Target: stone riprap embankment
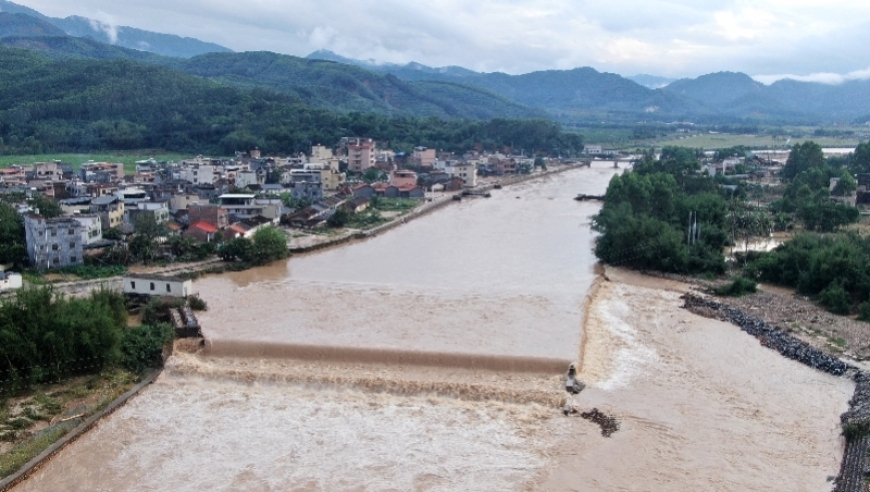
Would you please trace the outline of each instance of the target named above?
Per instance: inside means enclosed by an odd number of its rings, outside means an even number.
[[[736,308],[691,294],[687,294],[682,297],[685,301],[684,308],[694,313],[707,317],[717,318],[739,326],[742,330],[756,337],[766,347],[776,350],[784,356],[821,371],[838,376],[854,371],[852,378],[856,384],[854,394],[849,403],[849,410],[841,415],[841,424],[845,441],[845,447],[839,475],[835,481],[834,492],[863,492],[867,490],[866,477],[870,476],[870,407],[870,374],[865,373],[833,356],[827,354],[792,336],[756,317],[748,315]]]
[[[767,323],[763,320],[746,314],[739,310],[729,306],[691,294],[687,294],[682,297],[685,301],[684,308],[696,314],[723,320],[738,326],[747,333],[757,338],[764,346],[777,351],[784,356],[813,368],[838,376],[845,374],[849,369],[856,369],[837,358],[827,354],[811,346],[807,343]]]

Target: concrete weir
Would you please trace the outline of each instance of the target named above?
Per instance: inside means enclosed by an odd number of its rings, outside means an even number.
[[[572,361],[566,359],[520,356],[508,356],[439,352],[336,346],[326,346],[283,343],[266,343],[235,341],[220,341],[206,340],[204,355],[223,357],[267,358],[290,359],[306,361],[355,363],[373,363],[436,367],[448,367],[509,372],[526,372],[558,374],[565,371]]]

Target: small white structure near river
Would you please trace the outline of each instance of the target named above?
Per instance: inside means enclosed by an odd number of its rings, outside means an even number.
[[[164,296],[185,298],[193,294],[193,280],[176,277],[140,274],[142,275],[128,275],[123,278],[123,293],[131,295]]]

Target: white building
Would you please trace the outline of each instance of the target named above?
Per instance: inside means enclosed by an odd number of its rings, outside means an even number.
[[[23,279],[21,275],[17,273],[11,272],[0,271],[0,292],[3,292],[20,289],[23,285]]]
[[[604,153],[602,145],[585,145],[582,153],[589,155],[600,155]]]
[[[128,275],[123,278],[123,294],[178,297],[187,297],[194,294],[192,280],[175,277],[167,277],[155,275],[141,275]]]
[[[451,162],[446,166],[445,170],[452,178],[459,178],[463,180],[464,186],[473,187],[477,185],[477,169],[474,163],[458,161],[454,162]]]
[[[85,246],[103,241],[102,228],[102,223],[101,218],[97,215],[77,215],[71,218],[81,224],[82,228],[81,234],[83,246]]]

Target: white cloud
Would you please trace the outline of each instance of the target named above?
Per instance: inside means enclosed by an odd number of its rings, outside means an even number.
[[[769,75],[757,75],[752,78],[765,84],[771,84],[779,80],[788,79],[804,82],[813,82],[833,85],[837,85],[849,81],[870,79],[870,68],[854,71],[845,74],[841,74],[826,72],[813,73],[806,75],[785,74]]]
[[[555,68],[569,68],[590,65],[599,70],[628,74],[642,72],[679,77],[726,70],[765,74],[845,73],[870,64],[870,52],[863,48],[870,42],[870,27],[863,23],[870,18],[870,2],[843,0],[601,0],[419,0],[412,2],[405,0],[256,0],[242,3],[235,0],[153,0],[147,3],[131,0],[17,0],[50,16],[84,15],[100,21],[98,27],[109,32],[119,24],[203,39],[237,50],[268,50],[302,56],[318,49],[329,49],[349,57],[397,63],[416,61],[434,66],[459,65],[478,70],[516,73]]]
[[[95,30],[104,32],[107,36],[111,44],[115,44],[117,42],[118,32],[118,25],[113,16],[110,15],[105,12],[98,10],[93,18],[90,19],[91,28]]]

